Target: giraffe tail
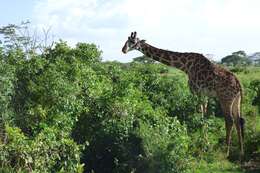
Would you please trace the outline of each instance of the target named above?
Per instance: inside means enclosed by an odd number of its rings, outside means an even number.
[[[240,104],[240,114],[241,116],[239,118],[240,128],[241,126],[242,137],[244,140],[245,128],[245,120],[242,116],[242,105],[243,95],[243,91],[242,86],[238,80],[240,87],[240,95],[241,99]]]
[[[242,137],[244,140],[244,130],[245,132],[244,128],[245,124],[245,119],[241,117],[240,116],[239,122],[241,127]]]

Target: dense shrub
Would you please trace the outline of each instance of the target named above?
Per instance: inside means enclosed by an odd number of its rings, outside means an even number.
[[[2,116],[6,116],[6,112],[13,112],[12,116],[9,116],[9,120],[1,123],[1,129],[2,133],[6,130],[5,142],[1,146],[1,166],[10,166],[18,170],[22,169],[43,172],[55,172],[59,171],[68,172],[76,172],[81,170],[80,158],[81,148],[85,145],[76,144],[70,136],[75,123],[78,119],[79,115],[87,109],[84,106],[84,93],[87,87],[93,87],[96,86],[94,73],[90,65],[99,61],[100,52],[94,45],[82,44],[78,44],[76,48],[71,48],[63,42],[56,44],[55,48],[41,55],[32,56],[31,59],[26,59],[23,54],[16,51],[5,52],[2,62],[4,67],[10,67],[11,70],[1,71],[4,74],[0,77],[10,76],[2,89],[2,95],[4,95]],[[85,82],[86,76],[89,76],[89,81]],[[7,58],[14,57],[11,61]]]
[[[83,143],[82,138],[88,138],[90,144],[86,149],[84,153],[84,162],[89,164],[86,167],[88,172],[94,171],[95,172],[150,172],[181,172],[188,169],[188,161],[189,157],[188,152],[188,146],[189,138],[186,132],[186,128],[180,124],[176,118],[167,118],[167,115],[161,109],[153,109],[149,101],[142,96],[141,92],[137,90],[131,85],[124,89],[125,96],[113,98],[109,97],[108,100],[97,100],[94,109],[104,104],[108,106],[100,112],[89,111],[90,114],[82,114],[82,116],[76,127],[77,134],[82,134],[83,131],[87,137],[83,135],[77,137],[77,139]]]
[[[14,115],[13,113],[13,109],[11,109],[12,105],[11,104],[12,95],[14,91],[14,84],[13,84],[16,80],[16,78],[14,74],[14,68],[11,66],[3,62],[2,58],[0,61],[0,81],[1,85],[0,90],[0,113],[1,111],[0,120],[0,141],[4,143],[5,143],[6,139],[5,130],[4,124],[10,121]]]
[[[78,145],[71,139],[59,129],[51,128],[46,128],[39,133],[35,138],[31,139],[25,136],[22,131],[18,128],[6,126],[6,130],[8,138],[8,143],[0,148],[1,158],[0,160],[3,166],[9,166],[17,170],[23,170],[39,172],[59,172],[57,171],[66,172],[78,172],[82,169],[82,165],[79,163],[80,159],[80,146]]]

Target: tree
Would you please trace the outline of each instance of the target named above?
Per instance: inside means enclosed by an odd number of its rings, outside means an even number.
[[[254,65],[258,65],[259,67],[260,63],[260,52],[257,52],[253,53],[253,54],[249,56],[249,58],[252,62]]]
[[[152,64],[156,62],[156,61],[151,58],[144,56],[139,56],[141,57],[137,57],[133,59],[133,63],[134,62],[145,64],[147,63]]]
[[[34,31],[30,25],[30,21],[24,21],[19,24],[20,25],[12,24],[8,24],[10,25],[0,27],[0,36],[2,35],[0,43],[0,51],[1,49],[6,52],[16,50],[20,50],[24,53],[26,58],[28,59],[34,55],[40,52],[42,53],[51,48],[52,48],[54,42],[52,41],[54,40],[49,37],[50,28],[46,29],[48,30],[43,29],[41,35],[35,28]]]
[[[227,57],[222,58],[221,63],[223,64],[236,66],[239,65],[248,65],[252,63],[250,59],[248,57],[245,52],[240,50],[241,51],[234,52],[230,55],[226,56]]]

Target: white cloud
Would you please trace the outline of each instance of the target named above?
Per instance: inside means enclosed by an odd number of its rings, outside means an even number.
[[[127,56],[121,53],[121,47],[131,31],[138,31],[138,35],[156,46],[177,51],[192,51],[204,53],[212,53],[220,57],[237,50],[242,49],[250,52],[259,51],[258,47],[260,24],[258,21],[260,17],[260,12],[258,8],[260,5],[260,1],[256,0],[177,0],[109,0],[39,0],[34,11],[35,16],[34,21],[40,26],[52,26],[52,32],[63,39],[74,43],[80,41],[93,42],[99,45],[104,53],[104,59],[127,61],[138,54],[132,53]]]

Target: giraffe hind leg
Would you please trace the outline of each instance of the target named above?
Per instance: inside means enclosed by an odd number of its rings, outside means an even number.
[[[227,147],[226,156],[228,157],[230,152],[231,138],[232,131],[234,122],[232,116],[230,115],[226,115],[225,119],[226,131],[226,143]]]
[[[235,121],[235,125],[238,137],[239,144],[240,150],[240,161],[243,158],[244,154],[243,142],[244,134],[244,126],[245,120],[241,117],[240,112],[240,105],[241,99],[240,94],[238,94],[235,99],[234,102],[232,109]]]
[[[221,102],[222,111],[223,111],[225,118],[226,135],[227,152],[226,154],[227,158],[229,156],[231,140],[231,135],[234,122],[232,114],[232,102]]]

